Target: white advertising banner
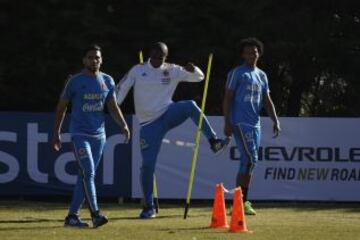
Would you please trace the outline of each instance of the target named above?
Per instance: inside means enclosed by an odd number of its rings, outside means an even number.
[[[270,119],[262,118],[262,135],[261,146],[259,150],[259,160],[255,169],[249,194],[249,198],[253,200],[293,200],[326,201],[360,201],[360,119],[352,118],[280,118],[282,129],[281,135],[277,139],[272,138],[272,124]],[[156,172],[158,184],[159,197],[167,199],[185,199],[186,195],[193,151],[193,145],[196,133],[196,126],[190,119],[183,124],[167,133],[163,141],[162,147],[158,157]],[[205,137],[203,135],[201,140],[192,196],[193,199],[212,199],[213,197],[216,183],[224,183],[226,188],[233,188],[235,184],[235,179],[239,166],[239,155],[233,139],[228,149],[219,155],[213,154]],[[134,117],[133,132],[132,198],[142,198],[139,180],[141,162],[141,157],[139,145],[139,125]],[[223,117],[210,117],[209,119],[218,136],[222,137]]]

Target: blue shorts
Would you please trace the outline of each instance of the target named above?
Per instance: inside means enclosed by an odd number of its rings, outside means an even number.
[[[233,125],[233,133],[237,146],[238,150],[240,154],[240,166],[239,173],[248,175],[252,173],[254,167],[258,159],[258,151],[260,143],[261,134],[260,127],[255,127],[247,125],[242,124],[238,123],[240,124]]]

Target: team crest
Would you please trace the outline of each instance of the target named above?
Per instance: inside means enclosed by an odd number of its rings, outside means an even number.
[[[147,148],[149,146],[146,141],[145,139],[140,139],[140,148],[143,149]]]
[[[85,148],[82,148],[78,149],[78,154],[80,159],[86,158],[87,157],[87,153]]]
[[[246,141],[251,142],[253,141],[253,134],[251,132],[247,132],[245,135]]]
[[[170,79],[169,75],[170,75],[168,70],[164,70],[163,73],[163,78],[161,78],[161,83],[164,84],[169,84],[171,79]]]
[[[163,73],[164,77],[168,77],[169,75],[169,71],[168,70],[164,70]]]

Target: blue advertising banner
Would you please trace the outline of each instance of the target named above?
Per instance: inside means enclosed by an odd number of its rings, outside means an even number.
[[[16,196],[59,195],[71,195],[78,171],[74,156],[72,152],[70,140],[70,135],[68,132],[68,117],[64,122],[62,138],[62,151],[56,152],[51,145],[52,131],[54,119],[54,114],[50,113],[34,113],[0,112],[0,195]],[[107,142],[105,147],[102,161],[96,173],[96,180],[98,196],[127,197],[131,197],[131,156],[132,143],[127,144],[123,144],[123,139],[120,133],[120,129],[110,117],[107,117],[106,122]],[[127,115],[126,119],[129,125],[132,130],[132,117]]]
[[[270,118],[262,118],[262,137],[259,158],[253,173],[249,196],[250,200],[283,201],[325,201],[360,202],[360,191],[358,191],[360,182],[360,146],[359,142],[360,128],[358,118],[291,118],[281,117],[282,133],[278,138],[273,139],[272,128],[272,122]],[[156,174],[159,198],[178,199],[185,199],[187,192],[189,175],[193,153],[194,143],[197,127],[191,120],[187,120],[185,123],[172,130],[164,137],[161,149],[157,159]],[[206,138],[202,137],[200,142],[196,172],[193,185],[192,199],[213,199],[214,190],[216,183],[223,183],[226,188],[231,189],[235,187],[235,180],[239,167],[240,153],[237,149],[234,139],[226,150],[220,154],[213,154]],[[139,179],[141,162],[140,145],[138,140],[140,130],[134,118],[133,131],[133,179],[132,184],[133,198],[142,198],[142,191]],[[223,117],[218,116],[208,118],[214,130],[220,135],[223,129]],[[226,193],[225,198],[231,199],[232,195]],[[249,138],[253,136],[244,135]]]

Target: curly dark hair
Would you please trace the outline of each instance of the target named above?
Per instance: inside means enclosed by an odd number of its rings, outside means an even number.
[[[242,39],[240,42],[240,47],[239,45],[240,50],[240,54],[242,54],[244,49],[244,48],[249,46],[252,47],[256,47],[259,52],[260,55],[263,55],[264,49],[264,44],[258,39],[253,37],[249,37],[249,38]]]

